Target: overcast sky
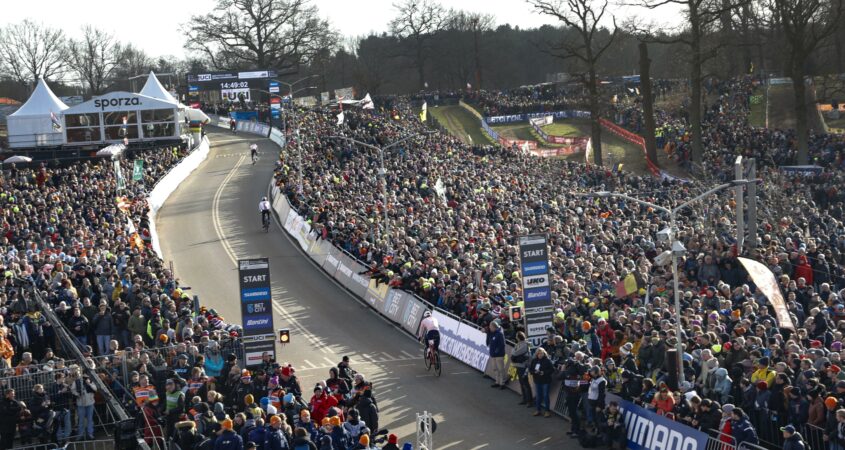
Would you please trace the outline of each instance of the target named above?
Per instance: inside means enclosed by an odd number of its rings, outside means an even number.
[[[60,28],[73,37],[77,36],[79,27],[84,24],[90,24],[113,33],[123,42],[130,42],[143,49],[152,56],[171,55],[182,57],[186,54],[182,48],[184,37],[180,30],[181,26],[189,21],[191,16],[210,12],[216,4],[215,0],[176,1],[172,0],[151,0],[130,2],[109,0],[85,0],[81,2],[71,2],[64,0],[4,0],[0,21],[0,25],[17,22],[27,18],[33,18],[51,26]],[[321,15],[328,18],[334,27],[347,36],[367,35],[371,31],[382,32],[387,30],[390,19],[395,15],[394,0],[312,0],[318,7]],[[546,23],[555,24],[550,18],[533,13],[530,7],[522,0],[441,0],[444,7],[489,13],[495,16],[497,24],[507,23],[524,28],[536,27]],[[619,16],[627,17],[641,12],[618,7],[613,10]],[[659,17],[678,17],[676,12],[666,9]]]

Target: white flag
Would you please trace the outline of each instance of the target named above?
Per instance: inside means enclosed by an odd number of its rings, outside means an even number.
[[[341,111],[340,112],[337,116],[337,125],[342,125],[344,122],[344,113],[345,112]]]
[[[367,93],[363,99],[361,101],[361,108],[366,110],[367,109],[374,109],[374,105],[373,101],[372,101],[369,93]]]
[[[524,154],[529,154],[530,152],[530,147],[528,142],[527,141],[523,143],[522,150]]]
[[[444,203],[448,201],[445,194],[446,192],[445,186],[440,178],[439,177],[435,184],[435,188],[434,189],[440,198]]]

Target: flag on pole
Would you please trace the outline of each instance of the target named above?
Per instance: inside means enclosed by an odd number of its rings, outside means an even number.
[[[527,155],[528,154],[530,153],[530,147],[528,141],[525,141],[523,144],[521,149],[523,153]]]
[[[424,87],[427,89],[429,86],[428,82],[424,82]]]
[[[343,124],[344,122],[344,112],[341,110],[339,114],[335,117],[337,117],[337,124],[338,126]]]
[[[472,86],[468,81],[466,85],[467,86],[467,90],[471,90],[472,88]]]
[[[61,123],[56,115],[51,111],[50,114],[53,129],[57,131],[61,131],[62,127]]]
[[[424,101],[419,117],[420,117],[421,122],[426,122],[427,120],[427,102]]]

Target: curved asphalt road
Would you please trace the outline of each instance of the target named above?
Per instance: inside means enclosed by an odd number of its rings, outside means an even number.
[[[558,418],[550,419],[531,417],[532,410],[518,404],[519,396],[491,388],[490,382],[473,369],[444,355],[442,378],[437,378],[425,371],[420,344],[357,301],[330,280],[295,248],[275,221],[266,235],[261,228],[257,204],[267,190],[278,148],[270,140],[217,131],[208,134],[212,144],[209,157],[171,196],[160,212],[157,223],[165,260],[173,262],[176,275],[186,285],[192,286],[204,305],[215,308],[228,321],[240,322],[240,312],[236,258],[269,257],[276,328],[290,327],[292,343],[277,351],[279,362],[293,362],[307,397],[317,380],[328,378],[328,371],[345,355],[350,355],[352,367],[372,380],[380,408],[380,426],[400,436],[400,442],[413,441],[415,414],[426,409],[434,414],[439,426],[434,438],[435,449],[559,449],[563,445],[578,447],[577,441],[567,438],[565,432],[570,427]],[[255,165],[251,164],[248,147],[251,142],[259,143],[261,157]]]

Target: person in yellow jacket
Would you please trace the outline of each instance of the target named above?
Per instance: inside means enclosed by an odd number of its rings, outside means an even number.
[[[764,357],[759,359],[755,365],[755,370],[752,374],[750,380],[752,385],[756,385],[757,382],[762,381],[766,381],[769,386],[773,386],[776,373],[769,368],[769,358]]]

